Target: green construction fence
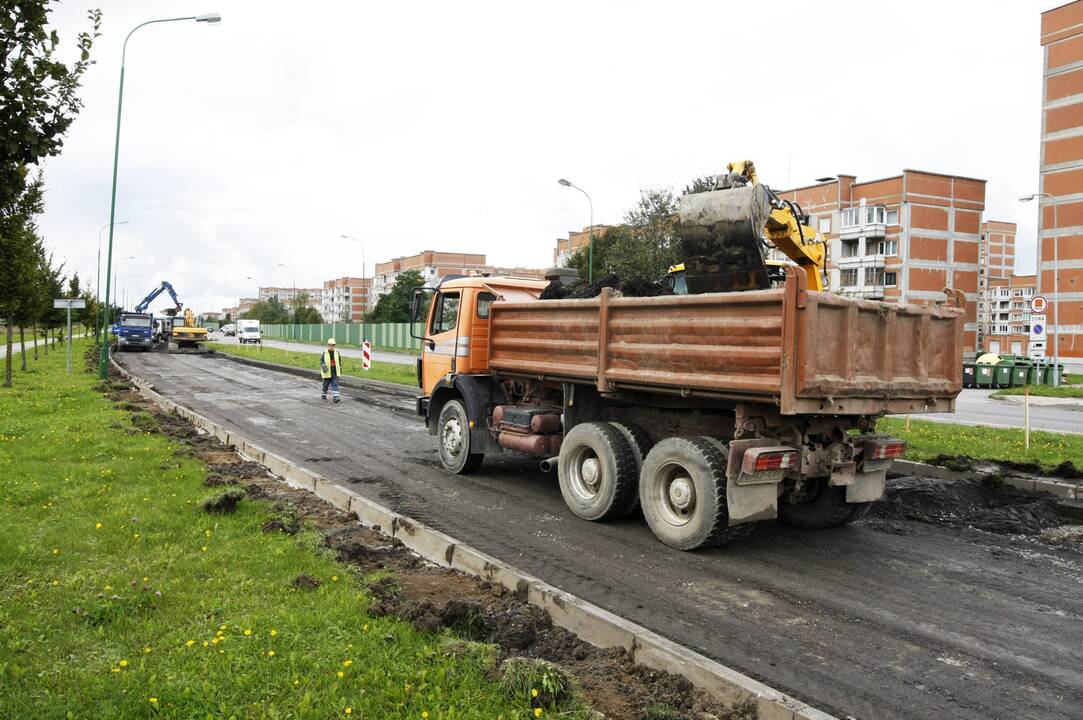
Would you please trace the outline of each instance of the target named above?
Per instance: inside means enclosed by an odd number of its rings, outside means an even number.
[[[325,323],[321,324],[265,324],[260,327],[263,338],[304,342],[323,343],[332,336],[338,343],[353,346],[360,346],[362,338],[362,326],[366,338],[371,341],[374,349],[403,350],[421,351],[420,341],[410,337],[410,323],[365,323]]]

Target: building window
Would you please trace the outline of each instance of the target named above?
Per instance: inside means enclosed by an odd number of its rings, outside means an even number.
[[[898,255],[898,243],[897,239],[881,240],[881,254],[886,255]]]
[[[840,271],[840,282],[842,286],[857,286],[857,269],[853,268],[851,269],[845,269]]]
[[[886,219],[886,208],[883,206],[866,206],[865,220],[867,224],[884,224]]]
[[[1006,325],[998,325],[997,328],[997,332],[1000,334],[1007,334],[1009,331],[1009,327]]]
[[[855,227],[859,225],[859,215],[858,215],[860,208],[850,208],[842,211],[841,216],[841,226],[844,228]]]
[[[858,240],[847,240],[841,242],[841,252],[840,254],[842,258],[856,257],[858,253]]]
[[[897,273],[894,271],[888,271],[884,272],[883,281],[884,287],[895,287],[897,284]]]
[[[818,218],[818,230],[821,234],[825,234],[831,232],[831,216]]]
[[[886,224],[891,225],[898,225],[899,221],[899,210],[888,210],[886,214]]]

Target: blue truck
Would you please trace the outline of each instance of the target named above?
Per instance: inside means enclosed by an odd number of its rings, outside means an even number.
[[[125,350],[135,348],[146,350],[152,349],[154,344],[153,331],[153,315],[139,312],[125,312],[120,315],[119,321],[115,324],[115,332],[117,340],[117,350]]]

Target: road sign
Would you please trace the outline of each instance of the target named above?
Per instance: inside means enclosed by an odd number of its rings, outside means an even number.
[[[59,298],[53,300],[53,307],[57,309],[82,309],[86,307],[85,299],[81,298]]]
[[[1044,314],[1048,306],[1048,302],[1044,296],[1036,295],[1030,300],[1030,309],[1032,313]]]
[[[1028,355],[1031,360],[1046,360],[1045,343],[1031,343],[1028,349]]]
[[[53,301],[53,308],[67,309],[67,373],[70,375],[72,371],[71,366],[72,324],[71,313],[71,309],[81,309],[86,307],[85,299],[81,298],[58,298]]]
[[[1047,333],[1046,314],[1032,314],[1030,318],[1030,336],[1031,342],[1045,342]]]

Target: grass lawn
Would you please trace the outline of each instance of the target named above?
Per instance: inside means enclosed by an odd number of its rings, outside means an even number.
[[[878,421],[877,429],[908,441],[907,459],[921,461],[941,455],[964,455],[977,459],[1000,460],[1018,462],[1036,462],[1049,469],[1069,459],[1079,466],[1083,465],[1083,435],[1076,435],[1031,431],[1031,449],[1024,449],[1024,431],[1018,430],[942,423],[912,419],[910,432],[906,432],[906,419],[889,416]]]
[[[297,343],[302,344],[317,346],[321,348],[325,347],[325,340],[311,340],[293,339],[265,336],[263,340],[269,340],[281,342]],[[391,353],[409,355],[415,357],[420,356],[420,350],[402,348],[374,347],[372,352]],[[351,346],[351,348],[357,349],[357,346]]]
[[[211,342],[207,346],[224,353],[292,366],[319,370],[322,347],[309,352],[289,351],[261,345],[236,345]],[[343,356],[344,374],[361,378],[389,382],[417,387],[416,370],[414,364],[407,364],[373,361],[371,369],[367,371],[361,369],[361,359]]]
[[[30,373],[17,372],[15,389],[0,389],[0,499],[0,718],[432,718],[535,718],[527,700],[503,694],[482,657],[446,653],[448,634],[426,634],[393,617],[369,618],[365,611],[371,599],[361,578],[331,557],[313,529],[292,536],[260,532],[273,511],[266,501],[243,500],[234,515],[205,515],[199,502],[213,491],[201,485],[207,469],[201,460],[173,452],[181,446],[164,435],[140,431],[125,412],[94,389],[97,379],[86,373],[64,374],[64,352],[34,362]],[[303,573],[323,583],[312,591],[291,588],[291,581]],[[80,359],[89,344],[80,340],[74,349]]]
[[[1034,396],[1072,398],[1079,398],[1083,399],[1083,384],[1073,384],[1069,385],[1065,385],[1055,388],[1047,386],[1030,386],[1030,394]],[[1025,388],[1021,387],[1000,389],[992,395],[999,396],[1016,395],[1021,396],[1025,394]]]

